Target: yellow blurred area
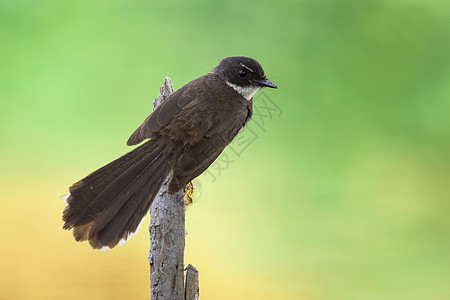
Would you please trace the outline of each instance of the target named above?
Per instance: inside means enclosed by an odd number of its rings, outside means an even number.
[[[109,251],[92,250],[87,243],[76,243],[70,232],[62,230],[61,212],[65,205],[63,199],[58,199],[54,196],[61,194],[63,184],[56,179],[51,183],[30,178],[26,190],[21,186],[12,184],[2,190],[1,197],[10,201],[0,212],[2,227],[1,235],[4,241],[1,251],[0,295],[2,299],[143,299],[150,297],[148,255],[149,243],[148,228],[149,222],[147,218],[139,233],[123,246]],[[283,288],[283,282],[277,282],[278,287],[272,290],[260,290],[262,283],[274,280],[255,273],[246,267],[236,268],[232,257],[214,243],[214,239],[220,239],[220,232],[202,232],[203,226],[191,230],[188,222],[186,265],[191,262],[200,270],[202,298],[219,299],[229,299],[236,296],[266,299],[277,297]],[[202,221],[207,221],[213,218],[218,222],[227,222],[218,216],[214,217],[210,216]],[[207,289],[211,285],[216,285],[220,282],[221,290]],[[284,291],[284,296],[294,292]]]
[[[77,248],[71,234],[62,230],[61,212],[64,207],[63,200],[55,198],[62,189],[55,186],[47,186],[48,182],[40,182],[34,178],[25,190],[23,186],[13,185],[9,187],[16,195],[2,192],[2,199],[6,198],[11,202],[0,213],[2,221],[2,238],[7,242],[2,245],[1,286],[2,299],[78,299],[84,296],[91,299],[112,298],[124,298],[129,296],[134,299],[143,298],[146,294],[148,268],[145,264],[145,245],[140,258],[136,253],[137,249],[134,244],[126,249],[102,253],[97,251],[92,251],[89,246],[79,244]],[[131,265],[134,272],[127,272]],[[110,290],[108,286],[115,286],[114,291]],[[4,228],[9,224],[11,228]]]

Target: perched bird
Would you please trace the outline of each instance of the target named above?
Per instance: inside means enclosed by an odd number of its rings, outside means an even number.
[[[172,171],[168,192],[173,193],[180,191],[184,186],[206,170],[247,123],[252,115],[252,96],[263,87],[278,88],[275,84],[267,79],[261,66],[256,60],[248,57],[229,57],[224,59],[209,73],[188,83],[166,98],[135,131],[126,142],[129,146],[138,144],[149,138],[145,143],[94,172],[72,185],[66,198],[68,204],[63,213],[64,229],[73,229],[74,238],[78,241],[88,240],[91,246],[96,249],[111,248],[126,241],[137,229],[141,221],[147,213],[165,178]]]

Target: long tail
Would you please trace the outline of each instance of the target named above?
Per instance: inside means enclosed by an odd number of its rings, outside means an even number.
[[[96,249],[108,249],[124,242],[135,232],[148,211],[152,202],[172,167],[172,160],[173,152],[157,140],[151,140],[94,172],[76,183],[69,189],[70,193],[67,199],[68,204],[63,213],[64,229],[74,229],[73,234],[77,241],[89,240],[90,245]]]

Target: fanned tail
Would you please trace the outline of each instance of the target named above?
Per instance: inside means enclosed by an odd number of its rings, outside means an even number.
[[[64,229],[74,229],[73,234],[77,241],[89,240],[90,245],[96,249],[108,249],[124,242],[135,232],[148,211],[152,202],[172,167],[170,163],[172,160],[173,152],[157,140],[151,140],[94,172],[76,183],[69,189],[70,193],[67,199],[68,204],[63,213]]]

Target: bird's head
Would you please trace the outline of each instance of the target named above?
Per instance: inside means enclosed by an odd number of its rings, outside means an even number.
[[[238,57],[229,57],[221,60],[218,66],[213,69],[213,73],[225,80],[227,84],[234,88],[241,95],[249,101],[257,91],[263,87],[278,88],[275,84],[267,79],[261,66],[256,60],[246,57],[236,56]]]

